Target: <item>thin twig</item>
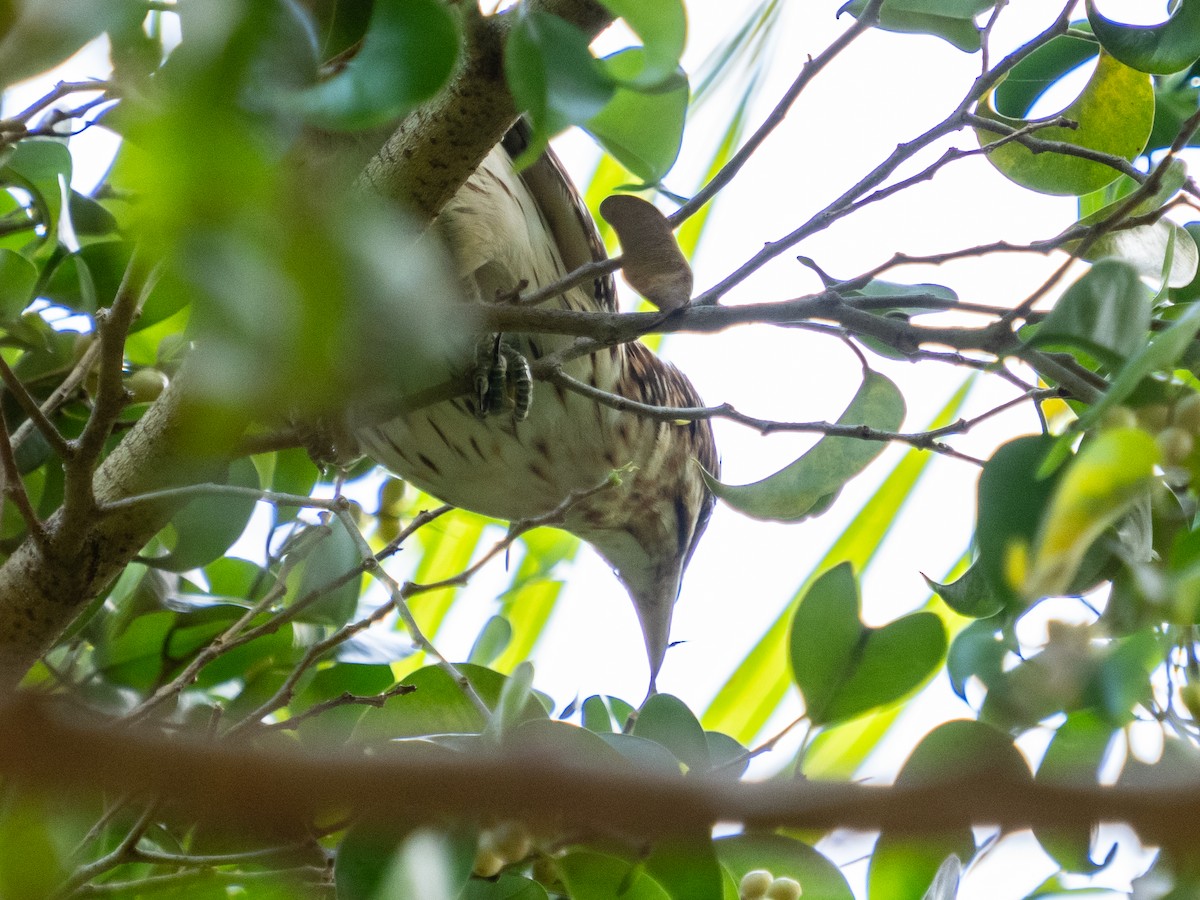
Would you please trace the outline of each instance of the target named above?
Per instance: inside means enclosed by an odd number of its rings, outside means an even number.
[[[0,356],[0,376],[6,388],[24,412],[31,427],[36,427],[53,451],[60,459],[65,461],[73,457],[75,451],[73,447],[50,420],[19,378],[4,359]],[[19,443],[15,435],[12,440],[14,448]]]
[[[68,399],[83,382],[91,370],[100,351],[100,343],[94,339],[86,348],[67,377],[54,389],[46,400],[40,405],[39,410],[42,418],[53,427],[48,418],[60,405]],[[22,423],[13,434],[12,439],[14,449],[19,448],[36,427],[46,435],[45,429],[37,425],[38,419],[32,415]],[[69,452],[69,446],[62,451]]]
[[[1043,32],[989,71],[979,76],[955,109],[939,123],[909,142],[901,144],[882,162],[839,197],[811,217],[803,224],[778,240],[770,242],[726,277],[694,299],[693,306],[715,305],[733,288],[765,265],[805,239],[825,229],[849,213],[857,200],[880,185],[917,152],[964,126],[964,119],[970,106],[986,94],[1021,60],[1066,29],[1074,1],[1064,7],[1055,21]]]
[[[9,435],[7,423],[0,414],[0,466],[3,472],[3,495],[12,499],[24,521],[30,537],[44,548],[47,542],[47,536],[44,525],[34,509],[28,495],[18,467]]]
[[[764,121],[725,165],[687,202],[668,218],[673,228],[677,227],[701,209],[732,181],[771,134],[786,118],[791,108],[809,83],[830,63],[859,37],[877,24],[883,0],[871,0],[856,17],[853,24],[816,57],[810,57],[803,65],[800,73]]]
[[[920,449],[932,451],[978,465],[981,461],[938,442],[934,438],[965,431],[948,427],[935,433],[903,433],[883,431],[864,425],[845,425],[821,421],[807,422],[784,422],[753,417],[740,412],[727,403],[709,407],[662,407],[643,403],[604,391],[572,377],[560,369],[546,377],[550,381],[608,407],[654,420],[673,423],[718,418],[730,420],[754,429],[764,435],[781,432],[818,433],[828,437],[839,437],[881,442],[905,443]]]
[[[157,802],[151,802],[120,842],[113,850],[93,862],[79,867],[56,892],[55,898],[63,898],[73,895],[76,890],[95,878],[117,867],[130,861],[136,846],[152,823],[157,807]]]

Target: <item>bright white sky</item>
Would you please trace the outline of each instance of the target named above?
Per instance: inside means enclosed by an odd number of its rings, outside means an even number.
[[[779,129],[717,202],[694,267],[699,291],[720,280],[762,245],[787,233],[865,174],[899,144],[922,133],[951,110],[978,72],[979,56],[964,54],[936,38],[875,32],[865,35],[811,85]],[[894,447],[845,491],[831,512],[814,521],[788,526],[750,521],[720,506],[692,563],[676,613],[672,637],[685,642],[670,651],[658,685],[701,711],[904,450]],[[794,256],[807,255],[836,276],[854,275],[901,250],[915,254],[943,251],[1003,238],[1016,243],[1051,236],[1074,220],[1074,200],[1033,195],[1008,183],[980,158],[954,164],[934,180],[880,203],[796,247],[728,295],[728,304],[792,298],[820,288]],[[799,421],[836,419],[858,386],[858,362],[838,341],[766,326],[735,329],[716,336],[669,338],[663,352],[689,374],[708,403],[728,401],[752,416]],[[642,642],[629,599],[602,561],[586,550],[567,574],[570,583],[536,659],[536,685],[561,704],[596,692],[637,700],[644,692],[646,673]],[[870,625],[883,623],[923,605],[929,596],[920,573],[940,580],[968,546],[974,513],[975,467],[939,457],[863,580],[864,616]],[[786,1],[772,65],[748,117],[756,128],[797,73],[802,60],[823,50],[848,24],[835,16],[838,0]],[[1037,286],[1056,261],[1007,257],[938,268],[896,270],[889,279],[947,284],[971,302],[1011,305]],[[760,436],[744,427],[716,422],[726,482],[754,481],[789,463],[814,440],[800,435]],[[967,374],[946,366],[880,363],[878,367],[901,385],[909,405],[908,430],[923,428]],[[892,775],[913,744],[938,721],[972,715],[941,680],[934,684],[866,774],[872,778]],[[971,870],[962,898],[1017,897],[1054,871],[1044,857],[1024,854],[1016,867],[1007,851]],[[451,658],[464,656],[508,576],[499,562],[477,579],[457,606],[438,645]],[[688,0],[692,33],[684,66],[692,72],[711,48],[735,29],[757,0]],[[729,111],[714,103],[691,125],[681,162],[667,184],[680,195],[692,192]],[[1017,45],[1052,21],[1059,4],[1036,0],[1012,0],[992,41],[995,56]],[[954,446],[984,458],[998,442],[1038,427],[1028,408],[1000,416]],[[597,156],[589,138],[573,133],[556,145],[582,185]],[[1127,22],[1154,22],[1161,3],[1102,2],[1104,13]],[[977,414],[1012,396],[1011,388],[983,382],[974,393],[965,415]],[[851,840],[824,847],[837,862],[847,863],[869,852],[869,844]],[[1126,891],[1134,869],[1122,864],[1103,883]],[[801,712],[799,696],[791,696],[775,720],[780,727]],[[40,84],[7,101],[9,111],[43,92]],[[96,159],[112,152],[103,133],[91,138]],[[857,890],[863,892],[865,864],[846,868]],[[1052,613],[1079,621],[1079,606],[1062,603]],[[795,746],[784,744],[765,765],[778,766]],[[1043,109],[1051,113],[1071,100],[1069,91]],[[949,143],[971,148],[972,136],[960,133]],[[946,147],[942,143],[920,157],[930,162]],[[1004,846],[1029,844],[1018,836]],[[1028,639],[1040,640],[1035,622]]]

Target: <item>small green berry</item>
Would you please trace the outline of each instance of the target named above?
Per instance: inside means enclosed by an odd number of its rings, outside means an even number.
[[[1100,426],[1102,430],[1114,430],[1120,428],[1139,428],[1139,421],[1133,410],[1125,406],[1116,406],[1106,411],[1101,418]]]
[[[168,383],[167,376],[159,370],[152,368],[142,368],[134,372],[124,380],[124,386],[130,394],[131,403],[149,403],[157,399],[165,389]]]
[[[1174,412],[1174,424],[1195,436],[1200,436],[1200,392],[1190,392],[1175,405]]]
[[[1170,409],[1164,404],[1152,404],[1139,408],[1136,412],[1136,417],[1141,426],[1149,433],[1156,434],[1167,426],[1170,416]]]
[[[494,850],[481,847],[476,854],[472,872],[482,878],[491,878],[499,874],[506,864],[505,860]]]
[[[741,880],[739,887],[739,900],[760,900],[765,897],[774,879],[772,873],[764,869],[758,869],[746,873]]]
[[[1172,466],[1180,466],[1191,454],[1195,446],[1195,440],[1192,433],[1175,424],[1165,428],[1157,434],[1156,440],[1165,465]]]
[[[515,862],[525,859],[533,849],[533,840],[527,828],[521,822],[507,821],[499,824],[490,830],[491,846],[509,863]]]
[[[800,883],[794,879],[785,877],[775,878],[769,886],[765,895],[765,900],[798,900],[803,894]]]

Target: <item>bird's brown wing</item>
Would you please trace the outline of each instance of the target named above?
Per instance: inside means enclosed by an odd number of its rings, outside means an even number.
[[[558,247],[561,258],[568,273],[590,262],[606,260],[608,256],[591,214],[558,157],[548,147],[539,158],[521,171],[520,175],[545,218]],[[502,146],[514,160],[529,147],[531,135],[530,127],[526,119],[519,119],[502,141]],[[593,295],[599,311],[616,312],[615,282],[611,274],[594,279]]]

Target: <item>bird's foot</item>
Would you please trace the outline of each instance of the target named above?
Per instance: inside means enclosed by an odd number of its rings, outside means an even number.
[[[480,419],[510,411],[514,422],[520,422],[528,417],[532,401],[532,377],[529,363],[523,354],[497,334],[484,336],[476,343],[476,355],[473,379],[477,412]]]

